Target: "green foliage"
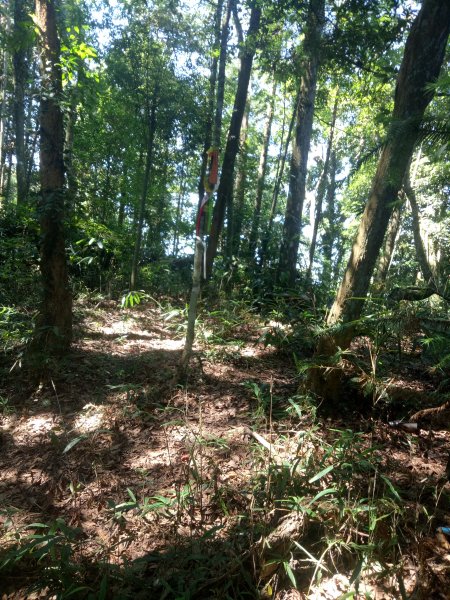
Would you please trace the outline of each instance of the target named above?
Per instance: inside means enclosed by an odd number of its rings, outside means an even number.
[[[33,325],[32,320],[30,316],[13,307],[0,306],[0,346],[4,352],[19,347],[23,347],[30,341],[32,333]]]
[[[140,304],[142,299],[144,295],[145,296],[144,292],[133,291],[129,291],[123,295],[120,304],[122,308],[132,308],[136,305]]]
[[[328,441],[317,434],[317,427],[311,427],[295,435],[296,439],[287,437],[283,442],[283,448],[290,448],[293,458],[271,463],[265,473],[260,476],[255,494],[259,506],[267,511],[276,508],[304,515],[304,526],[291,538],[281,554],[271,562],[284,567],[289,563],[294,579],[301,575],[301,571],[297,570],[302,562],[311,564],[310,587],[335,570],[342,561],[355,565],[364,563],[364,569],[370,569],[370,563],[387,562],[389,556],[394,557],[397,542],[396,525],[404,510],[400,494],[388,477],[378,473],[378,466],[381,459],[380,449],[367,444],[365,435],[347,429],[330,429]],[[270,529],[265,536],[270,539]],[[316,530],[316,535],[307,533]]]
[[[45,589],[48,585],[53,591],[58,593],[58,599],[64,600],[92,589],[80,582],[81,566],[74,561],[74,552],[80,548],[83,542],[81,530],[67,525],[63,519],[57,518],[52,524],[34,523],[12,531],[12,521],[8,521],[14,543],[13,547],[7,551],[0,563],[0,571],[6,572],[20,565],[29,569],[31,564],[40,569],[39,581],[35,589]]]

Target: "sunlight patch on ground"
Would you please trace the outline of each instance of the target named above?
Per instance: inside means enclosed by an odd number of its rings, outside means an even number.
[[[76,419],[74,423],[74,428],[83,433],[87,433],[92,432],[99,428],[102,424],[104,416],[104,407],[95,405],[89,403],[83,407],[83,411]]]
[[[255,345],[251,346],[246,346],[239,350],[241,356],[246,357],[259,357],[263,354],[267,355],[268,354],[275,353],[279,350],[274,346],[266,347],[259,345]]]
[[[151,347],[156,349],[163,350],[171,351],[182,350],[184,346],[184,340],[179,340],[161,339],[159,340],[153,340],[151,343]]]
[[[129,332],[129,324],[121,320],[111,323],[107,326],[103,326],[99,328],[100,332],[107,335],[111,335],[118,334],[123,335]]]
[[[35,436],[39,434],[47,433],[56,427],[56,419],[54,415],[40,415],[38,416],[32,416],[23,420],[19,425],[16,425],[14,434],[16,441],[18,441],[25,436]]]

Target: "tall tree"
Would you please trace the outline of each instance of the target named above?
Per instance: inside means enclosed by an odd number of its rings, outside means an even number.
[[[72,336],[72,299],[69,287],[65,248],[64,225],[64,165],[63,158],[64,140],[62,104],[62,83],[60,55],[60,42],[57,29],[56,5],[54,0],[36,0],[35,11],[40,53],[41,93],[39,120],[40,128],[40,173],[41,195],[39,205],[39,213],[41,233],[41,269],[43,285],[43,298],[37,324],[36,337],[49,353],[56,354],[68,349]]]
[[[207,171],[208,151],[212,144],[213,125],[216,89],[218,74],[219,57],[222,53],[221,40],[223,41],[223,36],[221,36],[221,24],[224,0],[218,0],[214,15],[214,38],[211,55],[209,81],[207,103],[206,117],[204,131],[204,141],[198,191],[199,191],[199,203],[201,203],[205,192],[204,179]]]
[[[279,194],[283,180],[284,172],[293,130],[297,111],[295,107],[289,125],[287,135],[285,140],[286,110],[286,92],[284,98],[283,118],[281,136],[277,161],[277,165],[275,177],[275,182],[272,194],[272,200],[269,215],[269,219],[262,238],[261,246],[259,252],[259,265],[261,269],[265,266],[268,251],[272,235],[272,229],[278,205]],[[297,94],[294,105],[296,108],[299,99]]]
[[[432,286],[435,278],[428,260],[421,234],[420,220],[419,213],[419,209],[415,192],[411,179],[409,169],[408,170],[405,177],[404,188],[405,193],[411,208],[414,244],[416,253],[416,257],[424,280],[426,284]]]
[[[428,85],[437,79],[443,60],[450,29],[450,2],[437,0],[424,0],[421,8],[412,26],[406,43],[402,62],[397,79],[392,120],[387,139],[381,154],[368,201],[365,208],[343,279],[327,320],[329,326],[341,321],[348,323],[360,317],[368,290],[374,267],[381,245],[419,133],[419,127],[425,110],[433,96],[433,92]],[[341,333],[333,338],[330,350],[336,346],[345,347],[349,344],[354,334],[352,326],[340,329]]]
[[[7,166],[7,162],[6,158],[7,152],[7,146],[6,142],[7,136],[7,127],[8,121],[7,117],[8,97],[9,63],[9,53],[6,44],[3,44],[1,50],[1,68],[0,91],[0,196],[5,198],[6,194]],[[0,24],[7,36],[10,28],[10,19],[7,11],[0,13]]]
[[[240,151],[239,158],[237,162],[237,174],[235,179],[234,192],[234,202],[232,219],[229,212],[228,216],[227,249],[228,260],[231,261],[232,257],[239,255],[241,244],[241,237],[244,214],[244,209],[247,178],[248,148],[247,149],[248,135],[249,113],[250,100],[248,100],[242,123],[240,135]]]
[[[16,170],[17,190],[17,204],[22,205],[25,201],[27,193],[27,164],[25,150],[25,88],[28,75],[28,71],[26,57],[27,52],[26,43],[28,22],[28,11],[25,0],[15,0],[14,7],[14,23],[13,27],[14,39],[13,65],[14,73],[14,117],[15,139]]]
[[[272,86],[271,93],[267,105],[267,111],[262,143],[259,161],[256,192],[252,222],[249,240],[249,257],[250,261],[255,262],[255,255],[260,227],[260,222],[261,208],[265,184],[268,157],[274,110],[274,106],[276,91],[276,81],[274,80]]]
[[[381,291],[385,285],[387,277],[394,253],[397,237],[400,227],[402,208],[402,203],[398,203],[393,210],[385,236],[383,247],[379,260],[374,279],[374,287]]]
[[[296,109],[296,126],[291,158],[289,180],[289,189],[279,261],[279,282],[291,285],[295,283],[297,268],[297,261],[301,230],[302,214],[306,191],[307,166],[313,122],[322,34],[325,20],[325,0],[310,0],[308,8],[302,52],[303,57],[299,66],[300,71],[299,100]]]
[[[206,255],[206,273],[207,277],[211,276],[214,259],[217,253],[219,239],[223,226],[226,208],[232,199],[234,171],[236,159],[239,149],[240,132],[246,104],[252,66],[256,48],[256,35],[259,29],[261,14],[261,8],[257,2],[253,2],[251,10],[247,37],[241,50],[240,66],[234,104],[222,165],[221,178],[213,213],[210,235]]]
[[[154,86],[152,98],[147,101],[146,114],[146,135],[147,141],[145,167],[137,219],[135,242],[132,265],[130,283],[130,287],[133,291],[136,287],[141,247],[144,220],[147,197],[151,178],[151,172],[153,165],[154,146],[157,122],[156,116],[158,101],[158,85]]]
[[[315,216],[309,254],[309,263],[307,273],[307,279],[311,279],[311,276],[317,241],[317,237],[320,224],[322,220],[322,207],[327,187],[328,176],[330,161],[333,145],[338,105],[338,93],[336,90],[335,94],[333,110],[332,111],[330,127],[326,152],[323,168],[317,187],[315,210]]]

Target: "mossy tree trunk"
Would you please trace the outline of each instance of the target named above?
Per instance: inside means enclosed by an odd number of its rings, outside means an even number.
[[[370,193],[354,243],[344,276],[327,319],[328,326],[341,325],[338,329],[322,337],[317,348],[318,361],[333,356],[336,352],[349,346],[356,332],[356,323],[361,315],[378,255],[414,149],[424,112],[434,95],[427,84],[434,82],[438,77],[444,56],[450,29],[450,3],[437,0],[425,0],[411,28],[405,47],[404,54],[397,81],[392,119],[387,141],[382,151]],[[311,369],[309,381],[312,391],[328,400],[340,401],[342,392],[340,369],[319,368]]]
[[[437,79],[442,64],[450,28],[450,2],[442,2],[438,0],[424,0],[422,7],[413,24],[406,43],[404,54],[397,81],[392,121],[387,141],[382,152],[369,196],[356,237],[342,282],[327,320],[327,325],[333,325],[341,321],[345,323],[359,319],[369,287],[375,264],[418,136],[419,126],[426,108],[433,97],[433,92],[426,86]],[[351,326],[343,336],[336,339],[337,345],[347,347],[352,338]]]

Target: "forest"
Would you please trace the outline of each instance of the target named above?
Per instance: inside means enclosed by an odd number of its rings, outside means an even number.
[[[0,595],[2,600],[75,599],[449,600],[450,581],[450,0],[0,0]]]

